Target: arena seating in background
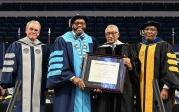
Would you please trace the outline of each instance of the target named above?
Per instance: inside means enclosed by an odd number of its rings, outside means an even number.
[[[175,32],[175,42],[178,43],[179,41],[179,17],[101,17],[95,17],[89,16],[91,17],[88,17],[87,29],[87,33],[95,37],[102,43],[104,40],[104,31],[105,27],[109,24],[115,24],[118,26],[121,33],[121,40],[125,42],[134,43],[138,42],[141,40],[139,30],[141,25],[142,24],[149,20],[154,20],[160,22],[162,27],[161,26],[161,31],[160,35],[163,39],[168,41],[171,42],[172,38],[172,28],[174,28]],[[21,31],[21,36],[22,38],[25,34],[24,35],[25,26],[26,22],[33,19],[38,20],[39,20],[42,25],[42,29],[40,37],[40,40],[46,43],[47,43],[48,38],[48,29],[51,28],[51,34],[52,40],[59,36],[70,29],[68,24],[71,17],[0,17],[0,41],[6,41],[10,42],[18,39],[18,30],[20,27]]]
[[[163,2],[159,3],[142,3],[138,2],[134,3],[97,3],[80,3],[82,2],[76,3],[29,3],[21,3],[15,2],[17,3],[4,3],[0,4],[0,10],[3,11],[72,11],[76,10],[87,11],[87,10],[94,11],[110,11],[108,10],[115,11],[179,11],[179,6],[178,8],[179,3],[167,3]]]

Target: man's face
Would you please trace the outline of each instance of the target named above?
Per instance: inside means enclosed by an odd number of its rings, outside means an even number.
[[[113,43],[117,41],[120,35],[119,33],[115,28],[111,27],[109,28],[107,28],[105,32],[105,38],[106,36],[107,43]]]
[[[30,23],[26,28],[26,35],[31,41],[35,41],[33,40],[37,39],[38,35],[39,37],[41,27],[40,26],[39,24],[35,23]]]
[[[86,24],[85,20],[81,19],[76,19],[72,25],[72,30],[74,31],[77,36],[79,36],[84,33],[84,31],[86,28]]]
[[[152,40],[157,36],[158,32],[156,27],[154,26],[147,26],[144,30],[144,37],[148,40]]]

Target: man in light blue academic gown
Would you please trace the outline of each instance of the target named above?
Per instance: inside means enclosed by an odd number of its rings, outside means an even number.
[[[55,92],[54,103],[54,109],[53,107],[54,112],[91,112],[90,92],[86,90],[84,90],[85,85],[81,78],[80,79],[81,75],[82,61],[85,56],[86,53],[88,53],[92,52],[93,45],[93,41],[91,36],[88,35],[84,32],[86,28],[86,20],[87,20],[85,16],[77,15],[72,18],[70,22],[70,26],[72,29],[72,31],[69,31],[57,38],[54,44],[54,48],[49,58],[48,79],[48,80],[47,84],[49,88],[53,88]]]

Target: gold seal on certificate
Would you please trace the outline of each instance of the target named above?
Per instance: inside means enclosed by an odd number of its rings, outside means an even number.
[[[87,88],[93,89],[94,88],[98,88],[111,92],[123,92],[124,79],[125,77],[126,67],[125,67],[122,59],[115,57],[108,56],[90,55],[86,55],[83,66],[82,75],[82,79],[83,79],[85,84]]]

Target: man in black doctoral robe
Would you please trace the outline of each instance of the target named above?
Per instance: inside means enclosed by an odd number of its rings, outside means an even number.
[[[139,75],[140,90],[140,94],[141,108],[142,112],[158,112],[159,110],[158,106],[156,102],[156,97],[154,97],[153,81],[157,79],[159,83],[160,93],[160,98],[163,100],[165,109],[166,109],[166,112],[172,112],[172,106],[173,102],[172,99],[173,95],[173,91],[174,89],[178,89],[179,85],[179,77],[176,56],[172,49],[171,45],[167,42],[162,40],[162,39],[157,36],[160,30],[160,26],[158,22],[150,21],[142,25],[141,30],[142,28],[143,35],[142,42],[137,45],[136,47],[132,47],[133,51],[136,51],[133,54],[134,58],[132,59],[139,60],[134,62],[138,63],[135,69],[138,71]]]
[[[97,48],[96,53],[98,55],[103,55],[110,56],[119,57],[123,58],[124,62],[124,63],[127,67],[127,69],[125,77],[124,89],[123,93],[118,93],[106,92],[102,90],[98,89],[95,89],[93,94],[92,107],[93,112],[134,112],[134,110],[132,110],[133,106],[133,98],[132,85],[132,81],[131,83],[132,77],[130,75],[132,72],[132,65],[129,58],[128,45],[125,44],[118,40],[118,39],[120,35],[118,28],[116,25],[108,25],[106,29],[105,30],[105,35],[107,42]]]

